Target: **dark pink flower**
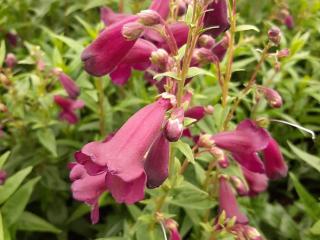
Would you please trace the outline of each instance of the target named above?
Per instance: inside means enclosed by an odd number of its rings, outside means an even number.
[[[205,117],[206,115],[211,114],[214,112],[214,108],[210,105],[205,107],[203,106],[196,106],[189,109],[185,112],[185,117],[196,119],[198,121],[199,121]]]
[[[143,71],[147,69],[151,64],[150,58],[153,51],[155,51],[158,49],[153,44],[143,39],[138,39],[134,46],[132,48],[119,64],[110,74],[111,79],[114,84],[121,85],[125,84],[128,80],[131,74],[132,69],[140,70]]]
[[[230,218],[236,217],[236,221],[237,223],[246,224],[248,223],[248,218],[240,211],[236,198],[228,181],[225,176],[220,176],[219,181],[219,206],[220,212],[225,211],[227,217]]]
[[[252,153],[260,151],[266,148],[269,142],[270,137],[268,132],[264,129],[256,125],[256,123],[250,120],[243,120],[234,131],[224,132],[219,133],[212,136],[212,138],[217,146],[221,148],[232,152],[241,153]]]
[[[56,95],[54,98],[55,103],[61,108],[61,111],[59,115],[60,119],[69,122],[70,124],[74,124],[78,122],[78,118],[75,112],[75,111],[84,107],[84,102],[81,100],[74,100],[70,98],[66,98],[61,96]]]
[[[226,0],[215,0],[208,6],[207,11],[206,15],[205,13],[204,23],[204,27],[207,28],[214,27],[216,28],[212,28],[207,31],[206,30],[206,34],[209,34],[215,38],[219,35],[227,30],[230,26],[229,20],[228,17],[228,8]]]
[[[111,26],[106,28],[98,37],[98,38],[89,45],[82,53],[81,58],[84,63],[86,71],[90,74],[96,76],[101,76],[105,75],[109,73],[119,64],[132,48],[137,40],[130,40],[126,39],[123,35],[123,28],[126,24],[135,22],[139,18],[136,16],[131,16],[133,17],[126,18],[121,21],[111,25]]]
[[[129,17],[132,15],[121,13],[115,13],[112,9],[107,7],[104,7],[100,9],[100,17],[102,21],[103,21],[106,26],[110,26],[110,25],[123,20],[124,19]]]
[[[92,176],[88,175],[83,165],[77,164],[71,165],[70,180],[73,182],[71,188],[74,199],[84,202],[92,206],[91,219],[93,224],[97,223],[99,219],[98,202],[99,198],[104,191],[106,191],[105,175],[101,174],[100,175]]]
[[[295,24],[294,19],[292,15],[288,14],[284,19],[283,22],[287,27],[287,28],[291,30],[292,29],[294,28]]]
[[[258,88],[260,92],[264,95],[265,98],[268,102],[270,106],[274,108],[278,108],[282,107],[283,103],[282,98],[279,93],[275,90],[271,88],[262,86],[259,86]]]
[[[12,53],[8,53],[6,57],[5,62],[8,68],[12,68],[10,69],[14,68],[17,63],[17,59],[15,55]]]
[[[16,33],[12,32],[8,32],[7,34],[6,32],[6,39],[9,44],[14,48],[17,47],[19,39],[19,37]]]
[[[272,179],[277,179],[286,176],[288,171],[288,167],[284,159],[278,144],[273,138],[272,139],[271,137],[268,145],[263,151],[264,159],[264,163],[267,176]]]
[[[169,149],[169,143],[163,133],[160,133],[158,137],[154,142],[152,145],[151,149],[149,151],[144,164],[144,168],[147,175],[147,187],[150,188],[154,188],[158,187],[165,181],[168,176]]]
[[[78,163],[84,165],[88,173],[92,175],[99,175],[101,174],[105,176],[105,185],[117,202],[122,203],[132,204],[144,198],[144,190],[146,183],[146,175],[143,164],[143,158],[160,132],[161,127],[163,123],[167,109],[171,107],[170,100],[161,98],[156,102],[148,105],[140,110],[129,119],[116,133],[108,142],[92,142],[84,146],[80,151],[74,155]]]
[[[65,90],[68,94],[70,98],[75,99],[79,96],[80,92],[80,90],[79,88],[73,80],[67,75],[61,71],[58,71],[57,74],[60,82],[64,88]]]
[[[159,13],[160,16],[164,19],[166,19],[168,17],[170,10],[170,0],[152,0],[152,2],[149,8],[151,10],[153,10]]]
[[[2,170],[0,170],[0,186],[4,184],[7,178],[7,174],[6,171]]]
[[[212,48],[212,52],[213,54],[220,62],[223,61],[224,58],[227,52],[229,45],[229,36],[227,34]]]

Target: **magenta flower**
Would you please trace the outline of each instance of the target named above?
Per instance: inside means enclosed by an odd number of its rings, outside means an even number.
[[[295,24],[294,19],[292,15],[288,14],[284,19],[283,22],[287,27],[287,28],[291,30],[292,29],[294,28]]]
[[[181,237],[178,229],[178,225],[175,221],[171,219],[167,219],[166,221],[165,219],[165,226],[168,230],[170,234],[170,240],[181,240]]]
[[[78,118],[75,112],[75,111],[84,107],[84,102],[81,100],[74,100],[70,98],[66,98],[61,96],[55,95],[54,98],[55,103],[61,108],[61,111],[59,115],[60,119],[69,122],[70,124],[74,124],[78,122],[79,119]]]
[[[223,149],[236,153],[252,153],[260,151],[266,148],[269,142],[270,137],[268,132],[264,129],[259,127],[253,121],[249,120],[243,120],[234,131],[224,132],[219,133],[212,136],[212,138],[217,146]]]
[[[230,26],[229,20],[228,17],[228,8],[226,0],[217,0],[219,1],[214,0],[208,7],[207,10],[208,10],[206,14],[205,15],[204,22],[204,26],[205,28],[216,27],[216,28],[209,29],[206,33],[211,35],[215,38],[219,35],[227,30]]]
[[[121,13],[115,13],[112,9],[107,7],[104,7],[100,9],[100,17],[102,21],[103,21],[106,26],[109,26],[117,22],[121,21],[126,18],[130,17],[132,15]]]
[[[121,85],[125,84],[128,80],[131,74],[132,69],[140,70],[143,71],[147,69],[151,64],[150,59],[152,52],[157,50],[156,46],[155,46],[150,42],[147,41],[143,39],[138,39],[134,46],[132,48],[119,64],[110,74],[111,79],[113,83],[117,85]]]
[[[149,151],[144,164],[144,168],[147,175],[147,187],[150,188],[154,188],[158,187],[167,179],[168,175],[169,150],[169,143],[163,133],[160,133],[157,139],[156,139],[152,145],[151,149]]]
[[[88,46],[83,52],[81,58],[84,63],[86,71],[90,74],[96,76],[102,76],[107,74],[111,72],[123,59],[132,48],[137,40],[130,40],[126,39],[123,35],[123,28],[126,24],[135,22],[139,18],[136,16],[131,16],[133,17],[126,18],[121,21],[111,25],[111,26],[106,28],[98,37],[95,41]]]
[[[229,46],[229,36],[226,34],[222,39],[222,40],[217,43],[212,49],[212,52],[215,57],[221,62],[222,62],[227,52],[227,50]]]
[[[154,11],[158,12],[159,15],[164,19],[166,19],[168,17],[170,10],[170,0],[152,0],[152,2],[149,8],[150,10],[154,10]]]
[[[147,179],[143,164],[143,158],[159,134],[164,120],[166,111],[171,107],[170,100],[161,98],[156,102],[148,105],[140,110],[129,119],[116,133],[108,142],[92,142],[84,146],[80,151],[74,155],[78,163],[83,165],[89,174],[94,175],[103,175],[105,178],[105,185],[117,202],[122,203],[132,204],[144,198],[144,190]]]
[[[277,179],[286,176],[288,171],[288,167],[284,159],[279,147],[278,143],[271,137],[268,145],[263,151],[264,159],[264,163],[267,176],[271,179]]]
[[[71,168],[70,176],[70,180],[73,182],[71,188],[73,194],[73,198],[79,201],[84,202],[92,206],[91,216],[91,220],[93,224],[97,223],[99,219],[98,202],[99,198],[104,191],[106,191],[105,175],[101,174],[100,175],[92,176],[88,175],[83,165],[78,164],[74,164]]]
[[[61,71],[57,70],[54,71],[56,71],[60,82],[68,94],[71,99],[75,99],[79,96],[80,92],[80,90],[79,88],[73,80],[67,75]]]
[[[4,184],[7,178],[7,174],[6,171],[2,170],[0,170],[0,186]]]
[[[185,117],[196,119],[198,121],[199,121],[204,118],[207,114],[212,114],[214,110],[214,108],[210,105],[206,107],[202,106],[196,106],[189,109],[185,112]]]
[[[219,208],[220,212],[225,211],[227,217],[230,218],[236,217],[236,221],[237,223],[246,224],[248,223],[248,219],[240,210],[238,206],[236,198],[228,181],[224,176],[220,176],[219,181]]]

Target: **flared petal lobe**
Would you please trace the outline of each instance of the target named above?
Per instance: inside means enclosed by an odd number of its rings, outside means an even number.
[[[82,53],[81,58],[84,63],[84,67],[87,72],[92,75],[97,76],[102,76],[107,74],[111,72],[121,61],[127,54],[134,45],[136,41],[134,40],[129,40],[124,37],[122,33],[122,30],[125,24],[131,23],[137,20],[137,16],[133,16],[124,19],[121,21],[111,25],[112,26],[108,27],[103,31],[101,33],[96,40],[87,47]]]
[[[84,107],[84,102],[81,100],[75,100],[70,98],[66,98],[61,96],[56,95],[55,97],[54,95],[54,101],[61,109],[59,116],[61,120],[64,120],[71,124],[75,124],[79,121],[78,117],[75,112],[78,109],[80,109]]]
[[[236,222],[239,223],[244,224],[248,223],[248,218],[240,211],[236,198],[228,181],[223,175],[219,179],[219,206],[220,212],[225,211],[227,217],[229,218],[236,217]]]
[[[166,19],[168,17],[170,10],[170,0],[153,0],[149,8],[150,10],[154,10],[155,11],[164,19]]]
[[[169,143],[163,133],[160,133],[159,137],[156,139],[148,153],[147,157],[144,164],[144,168],[147,175],[147,187],[150,188],[154,188],[158,187],[165,181],[168,176],[169,149]]]
[[[115,13],[112,9],[107,7],[104,7],[100,9],[100,17],[102,21],[103,21],[106,26],[109,26],[117,22],[121,21],[126,18],[130,17],[130,15],[128,14],[119,13]]]
[[[242,167],[242,171],[245,178],[249,187],[249,194],[250,196],[254,196],[266,190],[268,186],[268,178],[266,174],[261,173],[253,172],[249,170],[244,167]]]
[[[271,179],[277,179],[286,176],[288,171],[288,167],[284,159],[278,144],[272,137],[267,147],[263,151],[264,159],[264,163],[266,171],[267,176]]]

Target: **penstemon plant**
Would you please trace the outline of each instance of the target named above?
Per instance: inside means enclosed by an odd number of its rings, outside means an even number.
[[[237,26],[237,1],[216,0],[172,1],[166,0],[152,2],[149,8],[134,15],[115,13],[109,8],[102,9],[102,18],[107,26],[100,34],[83,52],[81,56],[85,69],[89,74],[99,77],[109,74],[112,82],[118,85],[126,84],[133,69],[145,72],[145,79],[159,90],[159,94],[154,101],[131,116],[122,127],[103,141],[95,141],[87,144],[75,154],[76,161],[71,167],[72,192],[75,199],[84,202],[92,206],[91,218],[93,223],[99,222],[99,197],[105,192],[109,192],[117,203],[133,204],[142,201],[145,206],[138,210],[139,216],[133,229],[143,226],[148,239],[168,239],[167,231],[171,240],[182,239],[178,226],[184,227],[183,234],[193,235],[187,230],[192,226],[178,225],[180,212],[175,208],[183,207],[187,214],[194,214],[204,230],[199,236],[203,239],[222,239],[227,238],[256,240],[264,238],[256,228],[250,225],[248,216],[238,206],[236,195],[253,197],[266,190],[270,179],[278,179],[287,175],[288,168],[277,142],[266,129],[269,123],[268,119],[257,116],[257,109],[264,98],[272,108],[281,108],[282,99],[278,92],[267,85],[260,85],[256,79],[266,59],[274,58],[277,66],[278,59],[290,55],[287,49],[276,51],[281,39],[281,31],[276,27],[271,27],[268,33],[268,39],[251,76],[241,91],[234,97],[230,97],[230,87],[234,70],[233,63],[234,53],[237,47],[237,32],[251,26]],[[206,75],[215,79],[221,91],[221,110],[218,114],[212,106],[192,106],[193,95],[192,84],[199,75]],[[206,132],[194,133],[195,124],[207,115],[222,121],[216,132]],[[251,118],[244,119],[240,122],[232,122],[241,101],[250,94],[254,97],[248,104],[252,105]],[[185,173],[191,168],[198,172],[202,165],[206,169],[199,172],[197,177]],[[194,205],[197,211],[189,212],[188,205]],[[206,68],[211,62],[214,67],[211,71]],[[133,235],[142,233],[132,231]]]
[[[32,1],[21,0],[0,10],[9,15],[0,20],[9,26],[0,26],[0,35],[5,37],[0,46],[0,240],[56,239],[61,240],[85,239],[110,240],[163,240],[200,239],[209,240],[316,239],[319,234],[319,203],[312,195],[313,187],[304,188],[300,181],[315,180],[313,169],[320,171],[318,158],[301,150],[301,146],[313,153],[316,136],[312,130],[319,130],[317,114],[319,84],[314,80],[317,76],[318,58],[302,51],[309,38],[316,42],[316,38],[309,33],[289,35],[303,23],[311,28],[308,21],[302,19],[307,5],[318,7],[317,3],[297,3],[291,8],[299,10],[301,16],[297,17],[285,0],[266,1],[224,0],[132,0],[93,1],[74,3],[54,0],[35,5]],[[27,24],[20,24],[22,18],[27,21],[29,13],[26,6],[36,9],[29,26],[40,25],[33,33]],[[97,19],[96,8],[100,6],[100,22],[95,28],[89,24]],[[311,166],[311,170],[304,165],[293,162],[296,155]],[[283,191],[287,174],[292,184]],[[319,51],[316,44],[310,47],[311,53]],[[253,20],[261,29],[245,23]],[[282,147],[287,141],[292,152]],[[314,24],[311,33],[319,28]],[[315,9],[312,16],[319,16]]]

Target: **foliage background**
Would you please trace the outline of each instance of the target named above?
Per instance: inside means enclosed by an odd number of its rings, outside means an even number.
[[[136,239],[146,239],[144,233],[147,215],[142,211],[149,201],[131,207],[117,204],[107,195],[102,198],[101,223],[94,226],[89,223],[88,207],[73,200],[69,188],[67,163],[73,161],[73,153],[86,143],[95,139],[101,139],[99,128],[99,94],[96,89],[97,79],[92,78],[83,71],[79,55],[84,47],[95,38],[103,26],[99,19],[99,7],[107,5],[116,9],[117,1],[99,0],[88,1],[54,0],[1,0],[0,5],[0,38],[2,42],[0,54],[0,64],[6,52],[14,52],[19,60],[11,79],[14,84],[14,91],[8,91],[0,85],[0,101],[6,104],[11,115],[4,128],[5,134],[0,140],[0,163],[10,176],[6,184],[0,188],[0,233],[7,239],[30,240],[71,239],[133,239],[131,233],[138,232]],[[297,25],[290,31],[273,17],[285,1],[267,0],[257,1],[239,0],[239,24],[251,24],[260,28],[260,33],[249,31],[239,33],[239,44],[236,51],[235,70],[232,87],[234,96],[251,74],[257,59],[257,50],[266,40],[267,29],[274,24],[280,26],[283,32],[282,48],[289,48],[292,54],[282,61],[280,73],[276,74],[271,86],[275,86],[283,96],[285,104],[281,110],[271,110],[265,106],[259,109],[259,115],[299,124],[320,133],[320,70],[320,2],[316,0],[287,0],[288,5]],[[290,176],[280,181],[272,182],[267,192],[254,199],[244,198],[240,202],[247,209],[252,225],[256,226],[269,239],[320,239],[320,187],[319,183],[320,161],[319,155],[320,137],[313,140],[306,134],[292,127],[272,122],[270,130],[281,145],[290,169]],[[141,73],[137,72],[125,87],[121,88],[112,85],[106,76],[103,83],[107,114],[105,120],[106,132],[110,133],[116,129],[135,111],[152,100],[156,93],[154,88],[146,85]],[[57,120],[58,109],[52,102],[53,95],[65,93],[50,72],[52,67],[60,67],[81,86],[81,99],[85,101],[87,107],[81,111],[81,120],[75,127]],[[178,194],[180,190],[189,191],[191,197],[197,190],[181,187],[173,197],[169,210],[177,215],[184,239],[201,239],[201,233],[206,227],[198,224],[197,211],[217,203],[193,199],[184,199]],[[215,79],[205,77],[194,80],[195,98],[194,103],[215,105],[215,114],[198,123],[195,131],[205,130],[213,133],[219,123],[219,108],[220,91]],[[257,81],[266,83],[274,74],[274,63],[270,61],[264,65]],[[17,32],[20,38],[17,49],[5,43],[5,34],[8,30]],[[149,3],[142,1],[132,0],[125,3],[126,11],[136,11]],[[250,114],[245,100],[237,112],[235,122],[239,122]],[[42,55],[47,67],[45,72],[38,72],[35,67],[35,59],[38,54]],[[185,176],[190,179],[196,169],[190,168]],[[46,89],[46,82],[52,83],[52,89]],[[148,193],[158,195],[159,189]],[[201,178],[201,168],[195,171]],[[6,117],[0,112],[0,121]]]

